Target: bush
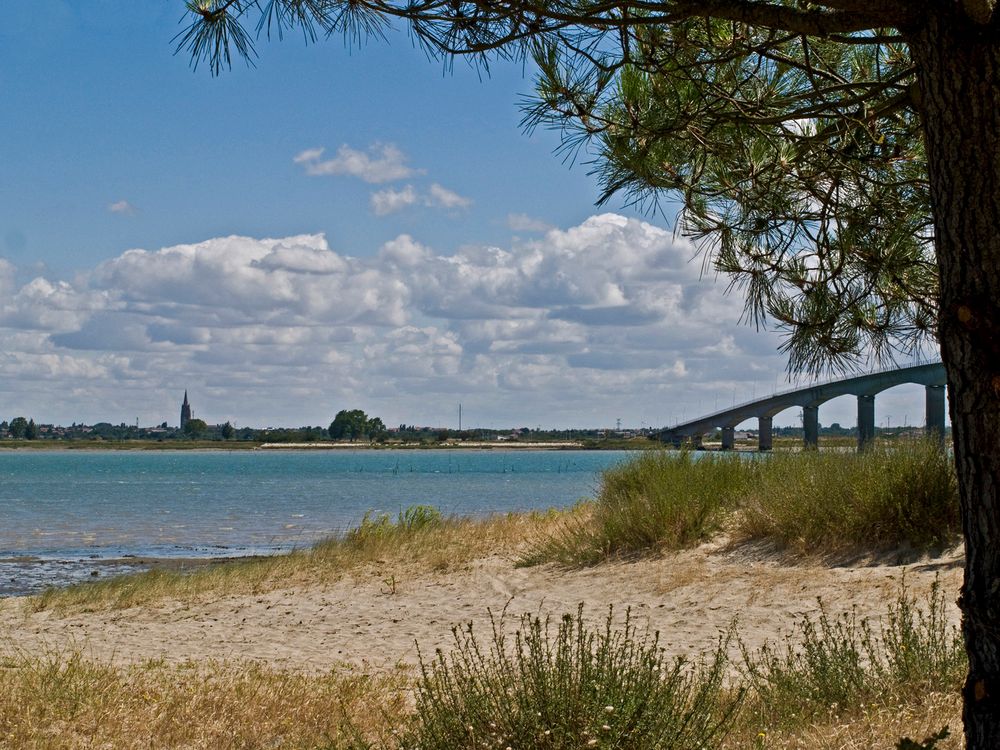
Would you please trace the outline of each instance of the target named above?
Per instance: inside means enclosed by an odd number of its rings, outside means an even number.
[[[762,461],[760,473],[740,513],[739,532],[748,537],[774,539],[779,545],[804,551],[833,550],[863,545],[870,548],[889,548],[905,543],[921,549],[941,546],[954,540],[960,528],[957,482],[952,460],[934,441],[917,441],[872,448],[862,453],[818,452],[774,455]]]
[[[742,696],[722,686],[726,661],[725,644],[721,644],[712,660],[699,664],[666,660],[656,637],[640,634],[627,615],[622,629],[614,629],[610,610],[603,629],[593,633],[583,622],[582,606],[575,617],[565,614],[552,634],[550,622],[524,615],[510,645],[502,625],[493,620],[492,646],[485,652],[470,627],[453,630],[456,648],[448,658],[439,651],[432,663],[421,662],[415,717],[400,737],[399,747],[438,750],[461,748],[541,748],[555,750],[596,746],[603,748],[717,748]]]

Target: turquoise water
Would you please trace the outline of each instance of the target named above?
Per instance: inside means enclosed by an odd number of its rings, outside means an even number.
[[[220,557],[281,552],[305,546],[357,524],[366,511],[395,513],[412,504],[431,504],[446,514],[469,516],[566,506],[594,494],[600,471],[628,457],[624,452],[570,451],[340,451],[14,452],[0,454],[0,595],[21,594],[87,577],[143,567],[136,557]]]

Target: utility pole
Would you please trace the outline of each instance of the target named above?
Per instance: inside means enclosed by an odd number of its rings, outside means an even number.
[[[462,405],[463,404],[459,403],[458,414],[458,429],[460,433],[462,430]]]

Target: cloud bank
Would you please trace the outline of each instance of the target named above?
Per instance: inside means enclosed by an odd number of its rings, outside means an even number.
[[[386,243],[375,257],[353,257],[331,248],[322,234],[267,239],[233,236],[155,250],[132,249],[70,280],[36,279],[18,286],[16,268],[0,260],[0,371],[6,409],[47,421],[175,422],[179,395],[188,388],[198,414],[207,420],[259,425],[327,424],[339,408],[363,408],[393,423],[450,424],[461,401],[467,426],[612,426],[619,417],[629,426],[658,426],[785,385],[775,336],[738,325],[742,300],[723,296],[724,282],[705,277],[689,243],[650,223],[604,213],[568,229],[554,229],[507,247],[472,246],[444,255],[405,233]]]

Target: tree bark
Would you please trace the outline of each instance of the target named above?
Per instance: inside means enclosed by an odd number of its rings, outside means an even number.
[[[906,31],[918,75],[918,101],[924,124],[940,277],[939,340],[947,372],[955,457],[959,483],[965,541],[965,578],[959,603],[970,668],[963,690],[963,718],[968,748],[983,750],[1000,748],[1000,36],[993,25],[981,26],[963,14],[960,4],[941,2],[928,9],[920,26]]]

